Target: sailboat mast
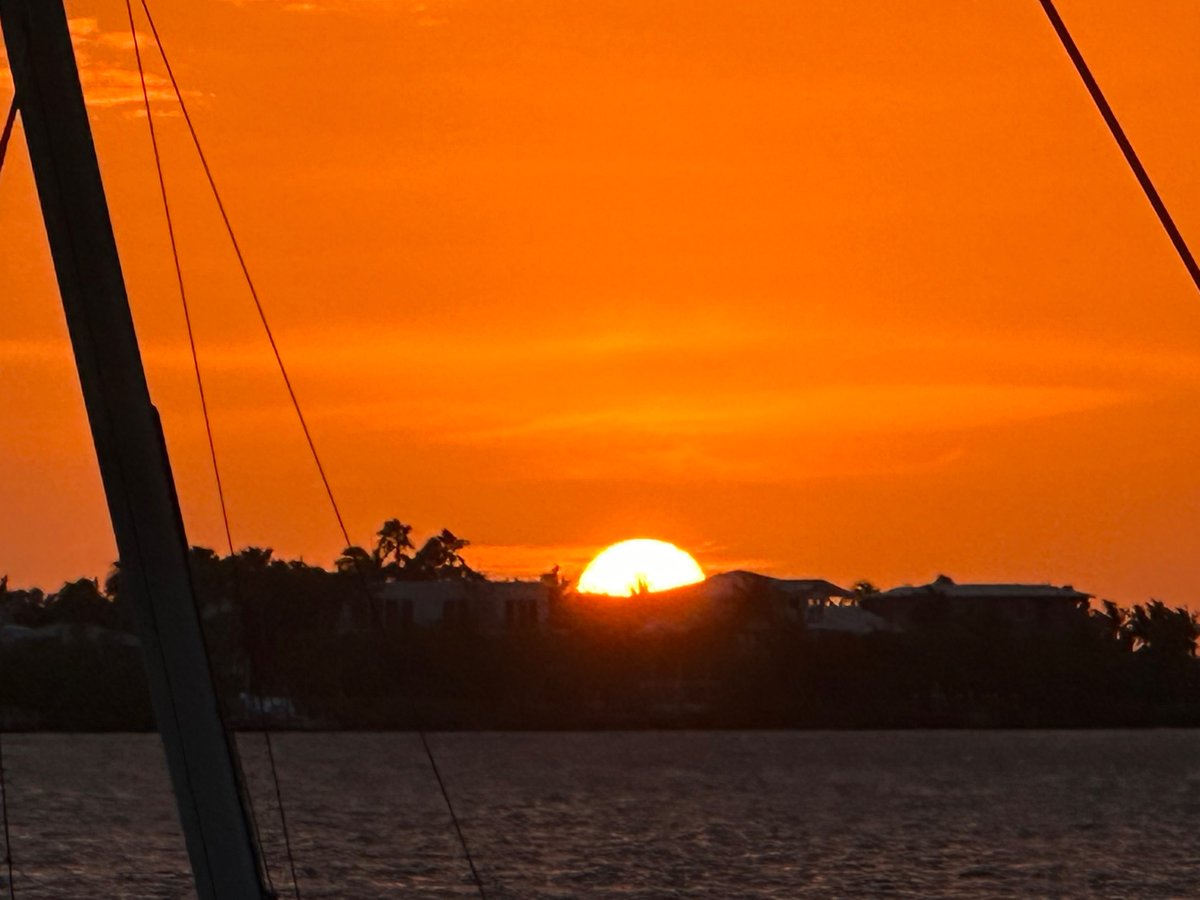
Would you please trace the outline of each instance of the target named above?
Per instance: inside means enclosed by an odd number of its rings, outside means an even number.
[[[229,734],[222,721],[188,566],[187,544],[158,417],[149,396],[62,0],[0,0],[0,19],[38,193],[120,558],[122,596],[134,611],[155,712],[199,896],[203,898],[265,898]]]

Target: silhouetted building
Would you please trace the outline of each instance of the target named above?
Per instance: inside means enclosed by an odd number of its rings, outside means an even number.
[[[1022,629],[1055,629],[1066,628],[1086,621],[1091,595],[1076,590],[1069,585],[1061,587],[1045,584],[958,584],[945,575],[941,575],[928,585],[899,587],[886,591],[864,595],[860,602],[861,607],[900,629],[909,629],[955,621],[988,619]]]
[[[0,628],[0,646],[22,644],[45,643],[67,646],[83,644],[135,647],[139,646],[138,638],[132,634],[92,624],[72,622],[61,622],[35,627],[15,625],[5,625]]]
[[[790,626],[807,628],[815,633],[834,632],[862,634],[891,627],[883,619],[858,607],[856,594],[824,579],[781,579],[741,570],[713,575],[702,582],[665,591],[642,594],[626,599],[620,598],[577,596],[575,601],[587,607],[592,615],[612,619],[621,618],[645,632],[685,631],[717,623],[747,646],[753,646],[773,630]]]
[[[550,586],[541,581],[502,581],[454,579],[432,581],[396,580],[383,583],[374,589],[369,604],[367,598],[344,603],[337,628],[342,634],[379,628],[391,632],[420,628],[440,628],[466,630],[489,634],[497,634],[544,627],[549,620],[552,594]]]

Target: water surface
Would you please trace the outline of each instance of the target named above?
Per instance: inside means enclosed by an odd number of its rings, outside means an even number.
[[[430,737],[491,897],[772,898],[815,896],[1013,896],[1180,897],[1200,892],[1200,731],[1127,732],[781,732],[524,734],[438,734]],[[5,745],[17,894],[21,898],[107,897],[191,897],[190,877],[156,735],[7,735]],[[277,734],[276,751],[302,892],[307,897],[470,897],[474,891],[419,741],[412,734]],[[288,883],[260,736],[244,736],[241,743],[277,887]]]

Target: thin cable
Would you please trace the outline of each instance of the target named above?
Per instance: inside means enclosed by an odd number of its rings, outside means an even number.
[[[418,724],[415,729],[439,789],[464,856],[481,900],[486,900],[487,896],[482,879],[477,869],[463,830],[439,767],[428,740],[426,730]],[[354,569],[354,574],[367,602],[369,614],[373,619],[374,600],[366,572],[357,560]],[[416,706],[405,691],[405,696],[409,701],[409,710],[414,722],[421,721]]]
[[[111,474],[120,482],[119,496],[129,523],[129,544],[134,550],[133,556],[140,560],[145,556],[138,523],[130,496],[125,468],[119,458]],[[79,261],[81,241],[76,234],[70,216],[62,216],[61,221],[64,230],[66,250],[64,257],[74,284],[82,284]],[[84,317],[83,326],[88,339],[75,349],[78,356],[82,352],[87,362],[79,365],[81,378],[85,370],[98,370],[94,350],[99,344],[91,319]],[[114,430],[114,416],[107,391],[100,391],[95,411],[109,434]],[[62,168],[51,144],[48,148],[47,160],[56,195],[61,198],[66,194],[61,175]],[[184,752],[180,758],[188,801],[194,808],[196,793],[191,763]],[[155,649],[168,693],[173,699],[176,694],[162,644],[156,640]],[[201,851],[205,877],[210,884],[214,882],[212,861],[209,851],[209,842],[201,831]],[[149,602],[146,606],[152,634],[159,635],[160,631],[154,604]],[[176,734],[183,732],[178,707],[172,698],[169,710]],[[154,595],[142,565],[135,569],[140,578],[144,598]],[[151,405],[150,409],[161,441],[162,433],[156,410]],[[37,93],[40,86],[36,79],[26,84]],[[41,96],[34,98],[34,109],[41,105]],[[165,461],[165,445],[161,450]],[[168,477],[168,485],[174,488]]]
[[[204,423],[212,470],[214,476],[227,546],[233,567],[235,595],[242,601],[230,523],[198,353],[165,180],[135,23],[130,0],[126,0],[127,13],[139,75],[145,110],[179,293]],[[294,893],[299,900],[300,896],[291,844],[270,737],[260,705],[260,712],[285,846]],[[252,795],[246,790],[247,805],[268,888],[273,896],[276,891],[264,851],[264,845]],[[244,784],[244,773],[240,773]]]
[[[7,892],[10,900],[15,900],[14,874],[7,803],[7,793],[3,753],[3,732],[0,730],[0,818],[2,822],[4,841],[4,862],[7,872]]]
[[[262,689],[257,677],[258,671],[254,654],[249,654],[248,685],[250,695],[254,698],[258,716],[259,730],[264,741],[285,850],[293,892],[297,900],[301,897],[289,829],[273,747],[268,718],[262,700]],[[226,519],[225,526],[229,543],[229,555],[234,596],[239,609],[247,610],[247,603],[239,572],[238,560],[232,549],[232,540],[228,538],[229,525]],[[254,641],[259,647],[263,643],[261,619],[255,615]],[[264,857],[264,862],[268,883],[272,888],[269,868]],[[215,468],[216,462],[214,457],[213,462]]]
[[[141,0],[141,5],[145,13],[167,73],[228,235],[291,401],[336,518],[346,546],[351,546],[350,537],[315,445],[275,339],[219,192],[182,94],[146,1]]]
[[[418,729],[418,735],[440,790],[465,857],[480,897],[486,900],[486,895],[482,880],[477,870],[468,846],[467,842],[436,761],[424,730]]]
[[[464,856],[481,900],[486,900],[487,896],[482,879],[478,871],[449,793],[428,739],[426,730],[419,725],[415,729],[439,789]],[[369,611],[373,609],[373,597],[366,573],[360,565],[356,564],[353,569],[367,602]],[[409,702],[409,710],[415,722],[421,721],[415,705],[405,691],[405,695]]]
[[[1051,0],[1038,0],[1091,96],[1097,108],[1120,148],[1196,287],[1200,292],[1200,268],[1122,128],[1064,23]]]
[[[346,546],[353,544],[299,403],[233,229],[185,102],[146,0],[140,0],[165,68],[225,227],[289,395]],[[450,816],[464,856],[467,861],[480,897],[486,899],[486,893],[440,771],[423,729],[418,729],[418,733]]]
[[[295,897],[300,900],[301,894],[295,868],[295,863],[276,764],[272,740],[270,732],[267,728],[267,719],[261,695],[257,697],[261,729],[273,782],[274,791],[289,868],[289,872]]]
[[[160,192],[179,291],[199,394],[222,514],[225,514],[225,500],[219,470],[217,466],[212,432],[194,337],[189,305],[181,269],[181,265],[156,134],[136,29],[130,2],[125,0],[132,41],[138,68],[147,122],[157,173]],[[252,797],[247,790],[245,798],[269,891],[274,894],[274,886],[264,853],[264,846]],[[227,540],[229,536],[228,524],[226,530]],[[239,771],[241,766],[238,758],[237,763]],[[244,773],[240,773],[244,782]]]
[[[165,180],[140,49],[130,0],[126,0],[127,15],[139,74],[146,116],[175,271],[178,290],[181,301],[210,454],[227,541],[232,555],[232,540],[229,527],[222,481],[216,456],[213,434],[210,421],[188,302]],[[276,893],[264,850],[264,844],[252,795],[247,789],[245,794],[255,840],[259,849],[261,867],[271,894]],[[241,779],[245,783],[240,761],[235,748],[235,758]]]
[[[14,128],[17,112],[17,101],[15,93],[7,114],[2,132],[0,132],[0,171],[2,171],[10,139]]]

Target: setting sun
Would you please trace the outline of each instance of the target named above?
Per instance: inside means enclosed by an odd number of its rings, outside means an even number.
[[[578,582],[578,590],[582,593],[628,596],[641,591],[659,591],[703,581],[705,575],[693,557],[685,551],[668,542],[651,539],[630,539],[611,545],[595,557],[584,570]]]

